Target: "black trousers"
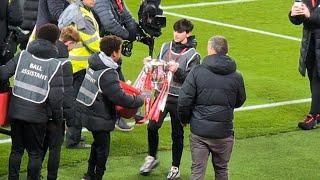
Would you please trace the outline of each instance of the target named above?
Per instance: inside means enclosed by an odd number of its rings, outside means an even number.
[[[66,146],[74,146],[80,143],[81,137],[82,124],[81,119],[74,118],[74,122],[71,122],[71,126],[67,128],[66,137]],[[80,88],[85,76],[86,72],[85,68],[84,70],[77,71],[73,76],[73,80],[74,96],[76,98]],[[78,103],[76,100],[75,103]]]
[[[158,156],[157,155],[159,140],[159,135],[158,130],[160,129],[167,114],[168,113],[170,113],[171,123],[171,127],[172,149],[172,166],[174,166],[179,167],[183,150],[183,146],[184,132],[183,127],[178,118],[177,107],[177,102],[175,102],[167,101],[165,109],[160,115],[159,121],[157,122],[153,121],[149,121],[148,127],[148,135],[149,155],[154,157]]]
[[[50,180],[56,180],[57,178],[58,171],[60,160],[61,147],[63,143],[64,136],[65,130],[65,122],[63,121],[58,121],[60,122],[54,121],[49,121],[47,124],[47,129],[44,142],[43,155],[42,160],[44,160],[46,153],[49,148],[49,154],[47,168],[47,179]]]
[[[19,174],[21,161],[25,148],[27,152],[29,157],[27,168],[27,180],[38,180],[40,176],[42,160],[43,152],[43,144],[45,136],[46,130],[46,123],[30,123],[20,120],[12,119],[10,124],[11,126],[11,130],[12,136],[11,134],[12,142],[11,153],[9,159],[9,171],[8,180],[19,180]]]
[[[102,178],[106,169],[106,163],[109,155],[110,145],[110,132],[104,131],[92,131],[93,138],[94,140],[91,147],[91,150],[88,162],[88,167],[87,174],[91,177],[95,177],[96,180],[102,180]]]
[[[307,59],[306,64],[308,75],[310,85],[311,97],[311,105],[309,114],[316,115],[320,113],[320,79],[317,66],[317,61],[316,59],[319,59],[320,62],[320,55],[316,55],[315,50],[316,48],[319,49],[320,49],[320,47],[315,47],[318,46],[320,46],[320,42],[315,42],[320,40],[320,37],[318,37],[319,40],[316,40],[314,34],[312,34],[310,42],[309,51],[307,55]]]

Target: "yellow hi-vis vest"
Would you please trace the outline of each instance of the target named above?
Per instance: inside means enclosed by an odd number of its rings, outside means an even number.
[[[82,7],[80,7],[81,15],[82,13],[83,18],[88,18],[93,22],[95,29],[96,30],[94,34],[90,35],[83,32],[77,28],[81,39],[81,41],[77,43],[75,48],[70,51],[69,52],[69,58],[71,61],[73,68],[73,73],[75,73],[88,67],[88,59],[93,53],[98,52],[100,51],[99,44],[100,46],[99,26],[92,13],[92,12],[89,11]],[[75,26],[77,27],[76,23]]]

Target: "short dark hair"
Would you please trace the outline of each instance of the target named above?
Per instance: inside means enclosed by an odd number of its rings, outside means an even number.
[[[57,40],[58,40],[60,35],[60,31],[58,27],[57,26],[53,24],[47,23],[40,27],[36,32],[36,39],[42,39],[47,40],[54,44],[55,44]]]
[[[174,31],[178,32],[180,33],[185,32],[187,33],[192,32],[194,26],[193,25],[191,21],[187,19],[183,18],[184,19],[181,19],[176,22],[175,23],[173,27]]]
[[[210,48],[211,48],[215,50],[217,54],[224,55],[226,55],[228,52],[228,43],[225,37],[221,36],[215,36],[211,38],[210,37],[209,43],[208,41]]]
[[[102,38],[100,44],[100,50],[106,54],[107,56],[111,56],[112,53],[115,52],[119,51],[121,47],[122,43],[122,39],[121,38],[114,35],[109,35]]]

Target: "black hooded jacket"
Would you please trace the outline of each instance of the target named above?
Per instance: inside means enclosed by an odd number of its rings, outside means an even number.
[[[21,120],[32,123],[45,123],[51,118],[58,121],[62,120],[63,116],[62,107],[63,99],[62,95],[63,91],[62,71],[60,67],[52,79],[50,83],[50,91],[48,97],[44,103],[38,104],[22,99],[13,95],[11,96],[9,110],[9,119],[16,119]],[[46,40],[39,39],[30,43],[28,47],[28,52],[39,58],[45,59],[54,58],[58,58],[58,51],[55,45]],[[19,60],[20,54],[18,54],[4,66],[0,66],[0,80],[7,80],[14,75]]]
[[[233,116],[234,108],[240,107],[245,102],[246,98],[245,89],[242,75],[236,71],[236,63],[230,57],[221,55],[210,55],[205,58],[202,64],[197,66],[190,72],[185,81],[180,92],[178,102],[178,111],[179,117],[182,123],[190,123],[191,131],[193,133],[200,136],[210,138],[226,138],[233,134]]]
[[[88,107],[78,102],[79,108],[76,108],[76,118],[83,120],[83,124],[88,130],[93,131],[112,131],[115,126],[116,116],[115,105],[119,105],[123,107],[130,108],[137,108],[143,105],[143,99],[139,97],[125,94],[119,83],[119,77],[117,71],[113,68],[103,63],[100,58],[98,53],[92,55],[89,59],[89,68],[95,71],[106,69],[110,67],[113,69],[104,72],[99,81],[100,88],[102,92],[98,94],[96,99],[92,105]]]
[[[25,0],[23,4],[23,21],[21,25],[21,27],[22,29],[32,31],[36,24],[37,18],[38,8],[39,0]]]
[[[311,17],[307,18],[301,15],[299,16],[291,16],[291,12],[289,12],[289,19],[293,25],[299,25],[303,24],[303,34],[301,42],[300,55],[299,62],[299,66],[298,70],[302,76],[305,76],[306,68],[307,70],[312,71],[314,65],[318,73],[318,77],[320,77],[320,6],[312,7],[311,0],[303,0],[303,2],[307,7],[310,11],[310,16]],[[313,66],[312,67],[308,67],[307,62],[315,62]],[[309,55],[313,50],[315,55],[315,60],[310,58],[314,58],[314,56],[309,56]]]
[[[72,121],[73,123],[74,115],[74,105],[75,97],[74,99],[73,79],[73,74],[71,61],[65,61],[62,63],[63,79],[63,84],[64,88],[63,97],[63,111],[64,119],[66,119],[67,123],[68,127]],[[64,59],[69,57],[68,49],[66,45],[62,42],[61,41],[57,41],[56,45],[58,49],[59,53],[58,54],[58,58]]]

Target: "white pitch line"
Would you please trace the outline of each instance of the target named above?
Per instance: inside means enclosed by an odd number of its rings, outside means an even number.
[[[285,39],[297,41],[301,41],[301,39],[299,38],[285,35],[269,32],[260,30],[249,28],[236,25],[228,24],[216,21],[208,20],[206,19],[189,16],[175,13],[165,11],[164,14],[165,14],[178,17],[185,18],[196,21],[204,22],[210,24],[226,27],[236,29],[247,31],[270,36],[277,37]]]
[[[281,106],[296,104],[306,103],[311,101],[311,98],[306,98],[308,99],[303,99],[287,101],[273,103],[257,105],[248,106],[235,109],[235,112],[242,111],[247,111],[259,109],[268,108],[276,107]],[[10,138],[6,139],[0,140],[0,144],[8,143],[11,142],[11,139]],[[168,117],[166,117],[164,121],[170,121],[170,118]],[[84,129],[83,127],[82,132],[86,132],[88,131],[85,127]],[[134,125],[134,123],[128,123],[130,126]]]
[[[210,6],[220,5],[229,4],[241,3],[250,2],[257,1],[255,0],[229,0],[227,1],[210,2],[195,3],[189,4],[178,5],[164,6],[160,6],[160,8],[164,10],[173,9],[178,9],[192,7]]]
[[[255,105],[250,106],[242,107],[235,109],[235,112],[240,111],[256,110],[257,109],[268,108],[282,106],[295,104],[299,104],[304,103],[311,102],[311,98],[305,98],[307,99],[303,99],[287,101],[272,103],[267,104]]]

